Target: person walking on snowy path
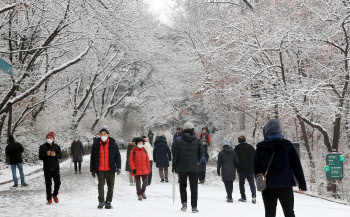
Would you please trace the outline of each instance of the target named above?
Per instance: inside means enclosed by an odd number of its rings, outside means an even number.
[[[202,130],[202,131],[199,135],[199,137],[201,140],[206,153],[208,153],[208,147],[209,147],[211,143],[210,138],[209,131],[207,127],[203,127]],[[206,175],[206,164],[205,160],[203,161],[201,161],[200,165],[199,176],[198,181],[199,179],[199,184],[204,184]],[[209,156],[208,154],[207,154],[205,155],[208,156],[207,160],[208,162]]]
[[[39,151],[39,159],[43,161],[43,165],[45,181],[46,189],[47,201],[47,205],[51,205],[52,203],[52,199],[53,197],[55,203],[59,202],[57,195],[59,194],[59,190],[61,183],[60,178],[60,174],[59,159],[63,158],[62,157],[62,154],[60,146],[56,143],[55,144],[55,139],[54,132],[50,131],[46,136],[46,143],[40,146]],[[54,190],[52,194],[52,191],[52,178],[54,182]]]
[[[129,174],[129,178],[130,186],[133,186],[134,184],[134,177],[132,176],[132,172],[130,168],[129,159],[130,153],[132,150],[136,145],[134,141],[136,140],[136,136],[135,138],[133,138],[132,142],[128,142],[127,145],[126,161],[125,172],[126,170]]]
[[[169,161],[171,161],[171,154],[170,149],[168,145],[164,136],[159,136],[157,140],[155,141],[153,153],[154,159],[155,164],[156,162],[156,167],[159,168],[159,172],[161,180],[161,182],[168,182],[168,173]]]
[[[233,203],[232,195],[233,189],[233,183],[235,179],[236,173],[236,169],[239,162],[238,158],[235,152],[231,146],[230,145],[228,141],[223,141],[223,150],[219,153],[218,157],[217,166],[217,174],[222,177],[222,181],[224,182],[226,191],[227,192],[227,196],[226,198],[228,203]]]
[[[153,146],[154,136],[154,134],[150,129],[149,132],[147,136],[148,136],[149,143]]]
[[[204,148],[200,139],[195,134],[194,129],[194,125],[188,121],[184,126],[184,130],[183,133],[179,139],[177,139],[174,146],[172,171],[178,173],[179,175],[180,191],[182,207],[181,210],[186,212],[187,208],[187,190],[186,192],[187,184],[187,177],[189,177],[190,186],[191,192],[191,204],[193,214],[198,212],[197,206],[198,196],[198,180],[199,164],[203,157],[205,152]]]
[[[153,148],[149,142],[147,142],[147,138],[146,136],[142,136],[142,138],[143,138],[145,142],[144,146],[147,152],[149,158],[150,168],[150,172],[148,176],[148,186],[151,185],[152,179],[152,173],[153,159],[154,161],[153,156]]]
[[[302,194],[307,190],[306,183],[302,167],[297,152],[292,143],[283,137],[281,126],[277,119],[270,119],[263,129],[264,140],[258,143],[253,162],[255,176],[266,173],[270,161],[271,163],[266,178],[266,189],[262,191],[262,195],[265,208],[265,217],[275,217],[276,213],[277,201],[280,201],[285,217],[295,217],[294,210],[294,203],[293,186],[296,185],[294,177],[295,177],[299,184],[299,189]]]
[[[22,154],[24,151],[23,145],[15,141],[14,136],[10,135],[7,140],[7,144],[8,144],[5,149],[5,152],[6,158],[8,162],[11,166],[12,174],[14,183],[13,187],[18,187],[18,181],[16,169],[17,168],[19,169],[21,181],[21,186],[26,187],[24,186],[28,186],[25,181],[25,178],[23,170],[23,163]]]
[[[81,164],[83,160],[84,153],[83,152],[83,146],[81,140],[80,142],[78,137],[75,137],[74,140],[71,145],[71,156],[74,163],[75,173],[76,175],[77,173],[78,165],[76,164],[79,164],[79,174],[81,174]]]
[[[239,161],[238,167],[237,170],[239,177],[239,185],[241,197],[240,202],[245,202],[247,201],[245,191],[245,179],[247,179],[249,184],[252,195],[252,203],[256,204],[256,189],[254,177],[253,164],[253,159],[255,154],[255,150],[253,146],[249,144],[246,143],[246,137],[241,135],[238,139],[239,144],[236,146],[234,150],[238,157]]]
[[[114,139],[109,136],[109,129],[104,125],[100,131],[100,138],[94,141],[91,151],[90,172],[95,179],[97,173],[98,181],[98,190],[99,194],[98,199],[99,201],[98,208],[101,209],[105,206],[106,209],[112,209],[111,203],[113,198],[114,185],[115,181],[115,172],[118,176],[121,172],[121,158],[118,146]],[[104,188],[106,181],[108,187],[106,200],[104,194]]]
[[[136,146],[133,148],[130,154],[129,158],[129,162],[133,177],[134,176],[135,176],[136,184],[136,190],[139,202],[140,201],[144,200],[142,199],[147,199],[146,195],[145,193],[148,182],[148,175],[151,171],[150,167],[148,154],[145,148],[144,147],[144,142],[143,138],[136,138],[135,141]],[[141,185],[141,178],[142,180],[142,188]]]

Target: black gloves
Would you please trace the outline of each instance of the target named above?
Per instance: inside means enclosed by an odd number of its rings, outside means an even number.
[[[117,175],[120,175],[121,171],[118,167],[116,170]]]
[[[136,174],[136,170],[135,168],[132,172],[135,174]]]
[[[91,173],[92,177],[95,178],[96,177],[96,173],[92,172]]]

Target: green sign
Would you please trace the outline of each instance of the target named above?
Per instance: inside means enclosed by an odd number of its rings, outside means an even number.
[[[340,161],[343,162],[344,162],[346,158],[344,157],[346,156],[342,155],[340,157]]]
[[[10,63],[2,58],[0,58],[0,70],[12,76],[12,67]]]
[[[330,167],[329,166],[325,166],[325,169],[324,167],[325,172],[329,172],[330,171]]]
[[[327,175],[327,179],[343,179],[343,161],[341,161],[341,158],[342,154],[338,153],[328,153],[326,157],[326,161],[327,166],[325,168],[326,173]],[[326,171],[326,168],[328,165],[329,169],[328,171]]]

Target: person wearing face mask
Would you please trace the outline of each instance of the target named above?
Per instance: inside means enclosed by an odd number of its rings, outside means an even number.
[[[54,132],[50,131],[46,136],[46,143],[40,146],[39,151],[39,159],[43,161],[43,165],[45,181],[47,198],[47,205],[51,205],[52,203],[52,199],[53,197],[55,203],[58,203],[59,201],[57,196],[59,192],[59,190],[61,183],[60,178],[60,174],[59,159],[63,158],[62,157],[62,154],[61,149],[59,145],[55,143],[55,139]],[[52,178],[54,181],[54,190],[52,194],[52,191]]]
[[[112,209],[111,202],[112,202],[114,185],[115,181],[115,172],[118,176],[121,172],[121,158],[118,146],[116,142],[113,138],[109,137],[109,129],[104,125],[100,131],[100,138],[94,142],[91,151],[90,172],[95,179],[97,173],[98,181],[98,190],[99,194],[98,199],[99,201],[98,208],[101,209],[105,206],[105,209]],[[108,189],[107,196],[105,200],[104,193],[104,188],[106,181]]]
[[[147,199],[146,194],[145,196],[146,187],[148,184],[148,176],[151,171],[148,154],[144,146],[145,142],[143,138],[136,138],[135,141],[136,146],[133,148],[130,154],[129,158],[129,162],[132,173],[132,174],[135,178],[136,182],[136,188],[137,192],[138,200],[141,201],[144,199]],[[141,177],[143,182],[142,184],[142,188],[141,185]]]

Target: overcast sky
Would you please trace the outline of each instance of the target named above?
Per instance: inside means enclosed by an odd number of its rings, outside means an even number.
[[[170,24],[171,22],[169,18],[169,16],[172,12],[172,10],[171,8],[174,4],[175,3],[171,1],[173,0],[145,0],[150,4],[150,8],[151,12],[157,15],[158,15],[160,21],[166,24]]]

